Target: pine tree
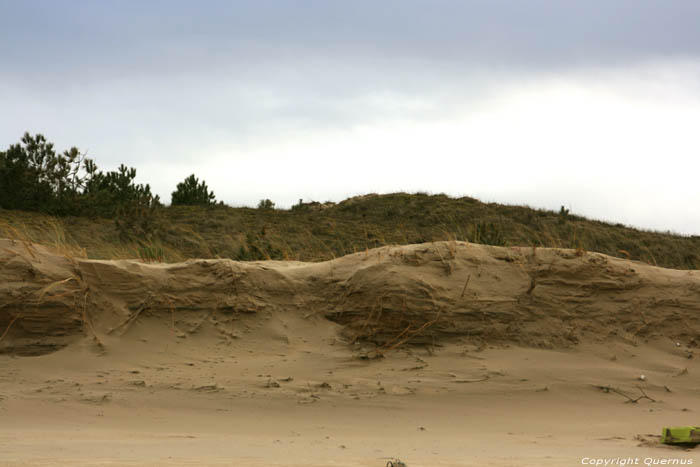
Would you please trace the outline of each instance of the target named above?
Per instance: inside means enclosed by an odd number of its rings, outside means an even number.
[[[193,174],[177,185],[176,191],[172,192],[171,205],[207,205],[216,203],[214,193],[209,191],[206,184],[202,179],[201,184],[194,174]]]

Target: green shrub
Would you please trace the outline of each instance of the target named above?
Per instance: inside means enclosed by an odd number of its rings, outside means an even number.
[[[8,209],[16,209],[47,212],[53,214],[73,214],[76,210],[75,198],[79,193],[83,179],[80,174],[81,164],[83,157],[75,147],[61,154],[56,154],[52,143],[48,143],[44,137],[39,134],[33,137],[26,132],[19,144],[11,145],[7,151],[0,153],[0,207]]]
[[[275,208],[275,203],[273,202],[269,199],[262,199],[258,204],[257,208],[260,209],[270,210]]]
[[[148,246],[141,246],[138,250],[138,254],[140,259],[145,262],[162,262],[164,255],[162,247]]]
[[[7,209],[16,209],[62,215],[85,215],[105,217],[114,217],[125,211],[147,210],[160,205],[159,198],[151,193],[150,185],[135,184],[136,169],[121,165],[118,170],[106,173],[99,171],[94,161],[74,147],[59,155],[41,133],[35,136],[25,133],[20,144],[11,145],[7,151],[0,153],[0,207]]]
[[[193,173],[183,181],[177,185],[177,189],[172,193],[171,204],[174,205],[208,205],[216,203],[214,193],[209,191],[207,186],[204,180],[200,183]]]

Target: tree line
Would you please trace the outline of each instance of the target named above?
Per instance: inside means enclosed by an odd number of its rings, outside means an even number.
[[[56,151],[53,144],[40,134],[33,136],[26,132],[18,144],[13,144],[5,151],[0,152],[0,208],[42,212],[55,215],[95,216],[113,218],[128,215],[142,215],[162,205],[159,195],[153,194],[149,185],[136,183],[136,169],[122,164],[115,171],[101,171],[95,161],[74,147],[61,153]],[[177,185],[171,199],[172,205],[207,205],[216,203],[215,195],[208,188],[204,181],[199,181],[193,174]]]
[[[163,206],[159,197],[152,192],[149,184],[136,183],[136,169],[121,164],[116,171],[100,171],[95,161],[74,147],[60,154],[42,134],[30,135],[27,131],[18,144],[13,144],[5,151],[0,151],[0,208],[15,210],[33,211],[62,216],[71,215],[110,218],[114,220],[121,239],[147,238],[158,229],[159,219],[158,210]],[[215,194],[207,188],[205,181],[199,181],[193,174],[177,185],[176,190],[172,192],[171,205],[210,205],[216,203]]]

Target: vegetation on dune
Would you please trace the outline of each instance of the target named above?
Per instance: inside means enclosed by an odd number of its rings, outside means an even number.
[[[471,198],[452,198],[442,195],[394,193],[349,199],[322,209],[309,209],[305,204],[292,210],[235,208],[222,205],[162,207],[149,240],[121,238],[118,227],[108,219],[71,216],[58,217],[19,211],[0,210],[0,235],[14,237],[21,234],[32,241],[81,249],[91,258],[114,258],[141,257],[146,260],[175,261],[198,257],[224,257],[240,260],[283,259],[309,261],[324,260],[388,244],[420,243],[441,240],[459,240],[493,245],[573,248],[643,261],[654,265],[683,269],[698,269],[700,265],[700,238],[646,231],[587,219],[569,214],[563,221],[560,213],[523,207],[484,203]]]
[[[215,196],[212,190],[210,192],[205,181],[201,181],[193,174],[177,185],[177,189],[171,194],[171,205],[204,205],[215,204]]]
[[[115,171],[104,172],[98,169],[96,163],[74,147],[59,154],[41,133],[35,136],[25,133],[19,144],[12,145],[5,151],[0,153],[0,208],[43,212],[48,214],[113,218],[123,240],[133,233],[141,235],[151,233],[153,226],[153,213],[161,204],[158,196],[151,193],[150,186],[135,183],[136,169],[122,165]]]
[[[60,154],[55,151],[52,144],[39,134],[35,136],[25,133],[19,144],[11,145],[6,152],[0,152],[0,207],[7,209],[17,209],[42,212],[59,215],[81,215],[111,217],[117,216],[124,210],[135,208],[150,208],[160,205],[159,196],[151,194],[150,185],[135,184],[136,169],[121,165],[117,171],[104,172],[99,170],[94,160],[88,158],[75,147]]]
[[[278,210],[270,199],[261,200],[257,208],[234,208],[215,203],[213,193],[192,174],[173,194],[173,206],[162,206],[149,187],[134,184],[135,170],[122,167],[116,172],[103,173],[86,165],[86,159],[75,150],[68,151],[55,162],[42,162],[58,157],[44,140],[26,135],[22,144],[0,153],[0,208],[0,236],[23,239],[56,246],[73,254],[102,259],[136,257],[149,261],[176,261],[198,257],[224,257],[239,260],[282,259],[309,261],[325,260],[383,245],[417,243],[444,240],[460,240],[491,245],[574,248],[642,261],[655,265],[683,269],[700,269],[700,237],[648,231],[588,219],[571,214],[564,207],[558,212],[481,202],[470,197],[452,198],[445,195],[411,194],[401,193],[359,196],[337,203],[301,202],[288,210]],[[186,202],[175,202],[175,193],[181,193]],[[45,167],[49,176],[35,167]]]
[[[257,208],[260,209],[274,209],[276,204],[269,199],[262,199],[258,204]]]

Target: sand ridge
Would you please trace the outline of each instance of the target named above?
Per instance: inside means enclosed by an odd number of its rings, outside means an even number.
[[[407,343],[435,344],[463,338],[476,343],[516,344],[544,348],[562,348],[582,342],[618,338],[630,341],[652,337],[694,341],[700,333],[700,324],[694,316],[700,308],[700,272],[663,269],[594,253],[572,250],[495,247],[458,242],[383,247],[320,263],[278,262],[237,262],[225,259],[195,260],[172,264],[150,264],[132,260],[108,261],[78,259],[60,256],[43,247],[0,239],[0,301],[3,305],[0,328],[6,330],[0,345],[0,351],[24,354],[48,352],[90,334],[99,345],[99,334],[122,335],[140,319],[160,319],[182,336],[195,332],[203,325],[216,327],[222,335],[237,336],[240,330],[235,324],[261,321],[276,313],[305,316],[320,315],[343,326],[343,335],[349,340],[376,344],[379,352]]]

